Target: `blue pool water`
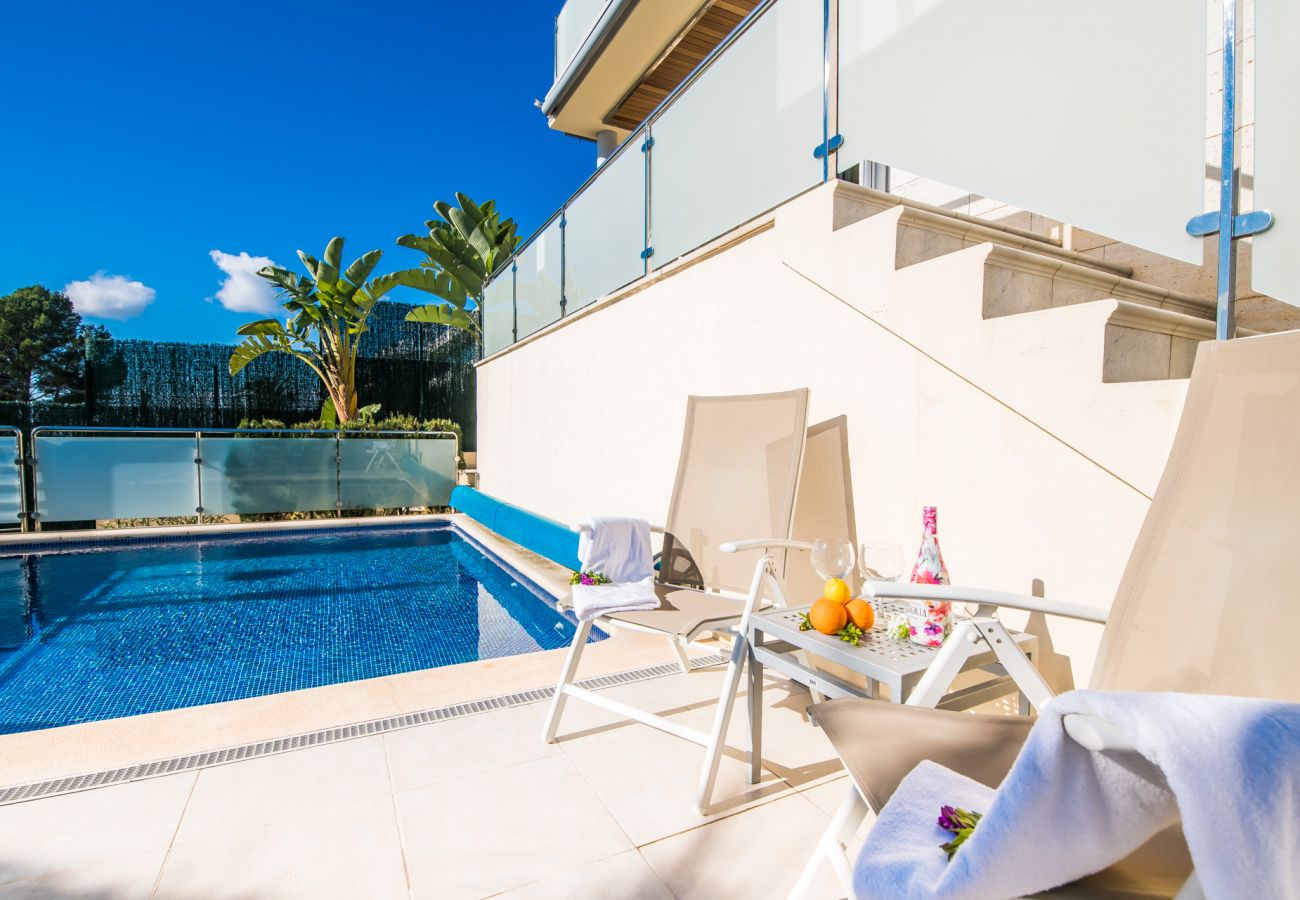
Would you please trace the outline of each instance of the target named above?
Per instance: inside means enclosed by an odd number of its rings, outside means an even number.
[[[575,625],[552,606],[539,589],[515,577],[451,526],[378,527],[179,540],[163,543],[114,543],[93,548],[0,557],[0,733],[10,733],[230,700],[565,646],[573,639]]]

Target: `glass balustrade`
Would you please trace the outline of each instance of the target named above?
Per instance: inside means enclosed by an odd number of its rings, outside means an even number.
[[[319,436],[266,436],[262,435],[203,437],[201,441],[202,463],[201,470],[204,515],[248,514],[282,512],[333,511],[337,500],[337,441],[332,433]]]
[[[768,10],[651,122],[652,147],[650,196],[652,267],[659,267],[822,181],[822,163],[812,155],[821,138],[823,117],[823,0],[781,0]]]
[[[458,475],[458,443],[454,436],[433,434],[345,435],[341,440],[333,432],[299,433],[180,432],[150,436],[38,434],[35,440],[35,509],[42,522],[195,517],[201,505],[203,517],[357,509],[447,506]],[[0,515],[12,509],[13,521],[18,523],[20,481],[14,475],[10,500],[0,471]],[[17,453],[17,441],[0,434],[0,453]]]
[[[1255,290],[1295,305],[1300,305],[1300,257],[1295,248],[1300,245],[1300,171],[1297,167],[1297,149],[1300,145],[1300,105],[1297,101],[1295,87],[1300,84],[1300,56],[1295,52],[1300,43],[1300,5],[1291,0],[1255,0],[1255,51],[1253,59],[1242,66],[1253,65],[1254,109],[1254,179],[1249,188],[1253,201],[1244,209],[1271,210],[1276,218],[1269,232],[1252,241],[1252,285]],[[1245,107],[1242,116],[1252,113]]]
[[[875,160],[1180,259],[1200,264],[1203,242],[1189,237],[1181,225],[1203,210],[1206,56],[1205,7],[1185,0],[1102,0],[1070,5],[1027,0],[925,0],[904,4],[889,0],[856,0],[840,4],[838,106],[841,158]]]
[[[22,509],[22,468],[15,464],[20,454],[19,439],[17,433],[0,432],[0,527],[20,525]]]
[[[515,285],[515,309],[517,338],[521,339],[536,332],[558,320],[561,316],[562,242],[561,216],[557,216],[516,256]]]
[[[485,288],[481,317],[484,356],[488,356],[510,345],[514,340],[514,277],[508,263]]]
[[[193,434],[140,437],[55,435],[37,434],[34,439],[36,511],[42,521],[87,521],[91,520],[171,517],[195,517],[199,501],[195,462],[196,442]]]
[[[343,509],[449,506],[451,492],[456,483],[457,465],[457,441],[452,437],[394,438],[366,438],[345,436],[339,441],[339,491]]]
[[[644,134],[643,130],[629,139],[618,154],[606,162],[597,175],[565,208],[564,256],[566,315],[644,275],[645,265],[641,255],[645,245],[645,157],[641,150]]]
[[[567,68],[601,16],[609,5],[610,0],[568,0],[556,18],[554,75],[557,79]]]

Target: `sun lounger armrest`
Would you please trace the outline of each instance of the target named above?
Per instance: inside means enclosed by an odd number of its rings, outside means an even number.
[[[1110,722],[1097,716],[1079,713],[1063,715],[1062,723],[1065,730],[1074,741],[1087,749],[1098,752],[1105,751],[1134,753],[1138,752],[1134,744],[1124,732]]]
[[[811,551],[812,547],[811,543],[777,538],[762,538],[727,542],[720,545],[719,550],[724,553],[737,553],[757,549],[789,549],[807,551]]]
[[[954,586],[868,581],[864,587],[865,594],[872,597],[902,599],[928,599],[979,604],[989,606],[1010,608],[1043,613],[1104,624],[1107,620],[1107,611],[1081,605],[1065,603],[1045,598],[1000,591]]]

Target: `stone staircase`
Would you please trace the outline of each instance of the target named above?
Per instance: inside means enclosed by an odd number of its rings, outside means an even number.
[[[1169,413],[1180,409],[1198,343],[1214,337],[1213,306],[1205,300],[1130,279],[1125,269],[1065,249],[1048,238],[990,224],[841,182],[816,190],[777,210],[777,230],[790,236],[783,262],[793,271],[931,358],[1093,458],[1107,461],[1121,477],[1149,485],[1158,472],[1132,470],[1131,443],[1167,444],[1173,415],[1143,415],[1152,403]]]

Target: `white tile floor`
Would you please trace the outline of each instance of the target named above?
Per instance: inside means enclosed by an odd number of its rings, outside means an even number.
[[[691,799],[703,753],[693,745],[580,703],[570,703],[557,746],[539,742],[544,706],[519,707],[235,764],[0,808],[0,897],[83,898],[399,898],[403,897],[652,898],[785,897],[847,786],[827,740],[801,714],[809,700],[802,688],[771,678],[765,693],[764,777],[758,786],[748,785],[743,754],[735,750],[724,760],[713,816],[698,817]],[[609,693],[705,727],[722,679],[716,668],[624,686]],[[840,896],[828,870],[814,895]],[[742,705],[731,737],[734,746],[744,747]]]

